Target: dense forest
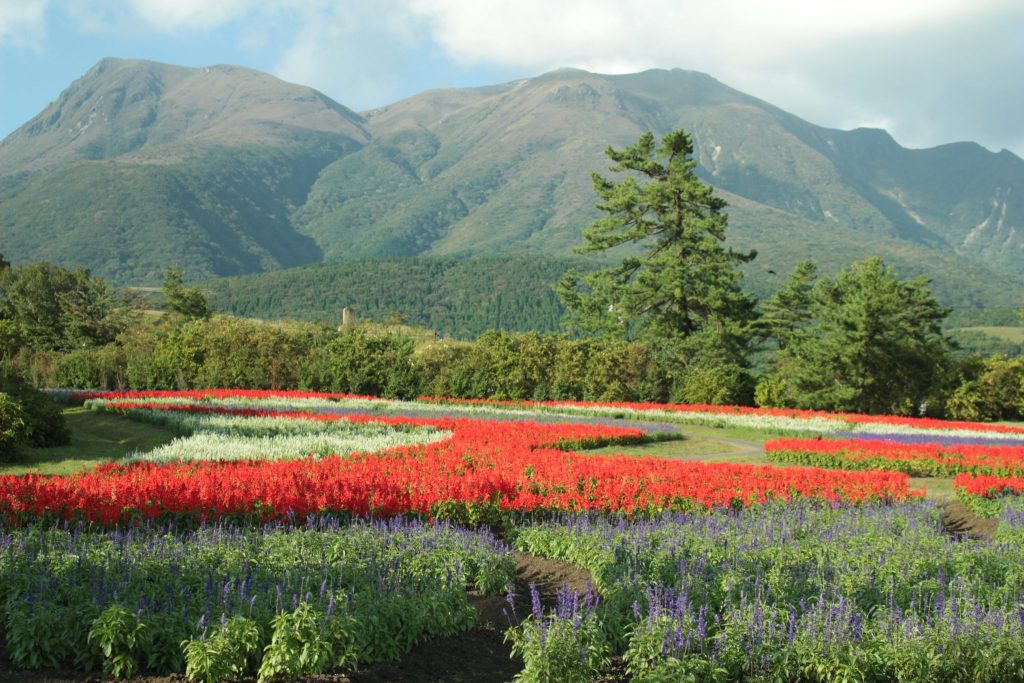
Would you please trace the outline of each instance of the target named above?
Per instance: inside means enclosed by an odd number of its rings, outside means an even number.
[[[579,259],[517,256],[502,258],[454,259],[415,258],[397,259],[368,259],[315,265],[257,275],[219,279],[201,283],[214,309],[239,316],[267,319],[291,319],[339,324],[343,307],[351,307],[362,319],[380,322],[399,319],[413,326],[434,330],[445,338],[474,339],[488,330],[559,332],[564,306],[552,288],[570,267],[587,268],[589,263]]]

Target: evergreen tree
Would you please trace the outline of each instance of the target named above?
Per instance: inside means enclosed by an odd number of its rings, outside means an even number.
[[[209,318],[211,311],[207,299],[198,288],[184,288],[184,273],[180,267],[175,266],[165,272],[163,287],[166,308],[168,312],[179,314],[189,318],[200,319]]]
[[[713,188],[696,177],[692,138],[681,129],[666,135],[656,148],[653,133],[642,134],[636,145],[619,151],[609,147],[605,153],[615,162],[612,172],[633,172],[618,184],[594,172],[593,185],[600,198],[598,208],[606,214],[584,230],[585,245],[575,250],[580,253],[601,252],[633,243],[642,249],[642,256],[626,256],[620,265],[583,275],[572,269],[556,287],[568,308],[567,325],[581,331],[663,341],[688,337],[710,325],[745,324],[752,319],[754,301],[741,287],[737,266],[753,259],[756,253],[742,254],[724,247],[726,225],[725,201],[714,195]]]
[[[635,145],[620,151],[609,147],[606,152],[613,163],[612,172],[630,172],[620,183],[593,173],[593,185],[600,198],[598,208],[606,214],[584,230],[585,245],[576,250],[581,253],[602,252],[619,247],[631,247],[642,254],[626,256],[619,265],[582,275],[571,269],[555,288],[567,306],[566,325],[572,330],[630,340],[640,338],[660,350],[668,365],[676,368],[669,399],[690,402],[736,402],[749,400],[752,387],[747,369],[755,301],[742,287],[738,266],[753,259],[757,253],[738,253],[724,246],[727,218],[725,201],[714,195],[713,188],[696,177],[692,138],[680,129],[665,136],[657,147],[652,133],[644,133]]]
[[[818,276],[817,264],[810,261],[802,261],[797,265],[786,286],[776,292],[764,305],[764,314],[761,322],[766,331],[766,336],[775,340],[777,346],[780,350],[786,348],[792,338],[798,334],[813,318],[814,286]]]
[[[858,263],[843,271],[834,279],[821,282],[814,289],[813,322],[793,335],[780,355],[775,375],[767,380],[775,385],[772,392],[758,390],[759,396],[772,396],[775,403],[797,407],[875,413],[911,414],[916,412],[941,380],[943,370],[949,361],[950,344],[941,331],[941,323],[949,311],[938,304],[929,291],[927,279],[897,280],[892,268],[876,257]]]

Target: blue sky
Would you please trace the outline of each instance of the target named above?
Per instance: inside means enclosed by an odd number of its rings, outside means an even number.
[[[383,105],[431,88],[484,85],[536,75],[563,65],[605,73],[625,73],[655,67],[697,69],[817,124],[836,128],[885,127],[905,146],[921,147],[972,139],[995,151],[1005,147],[1024,157],[1024,0],[631,0],[517,0],[0,0],[0,136],[6,135],[38,113],[70,83],[103,57],[141,58],[189,66],[230,63],[270,72],[284,79],[315,87],[357,111]]]

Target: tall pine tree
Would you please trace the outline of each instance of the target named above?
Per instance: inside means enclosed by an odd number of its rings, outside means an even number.
[[[586,228],[580,253],[602,252],[624,246],[631,252],[620,264],[585,275],[571,270],[556,287],[567,307],[566,326],[579,332],[647,341],[672,356],[680,371],[675,383],[675,400],[742,401],[747,390],[746,362],[756,301],[742,289],[738,266],[753,259],[757,253],[738,253],[724,246],[727,223],[726,202],[696,176],[692,138],[681,129],[666,135],[658,146],[652,133],[644,133],[635,145],[622,150],[606,149],[614,172],[628,174],[618,183],[594,172],[593,185],[600,198],[597,206],[605,215]]]

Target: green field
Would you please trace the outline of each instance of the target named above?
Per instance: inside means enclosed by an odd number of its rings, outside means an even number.
[[[64,475],[88,469],[98,464],[119,459],[135,451],[146,451],[169,442],[177,435],[169,429],[146,424],[108,413],[97,413],[81,406],[65,409],[64,414],[72,434],[71,444],[57,447],[24,449],[17,461],[0,466],[0,474],[20,474],[32,473]]]
[[[976,326],[959,328],[950,331],[967,332],[975,332],[985,334],[1011,343],[1020,344],[1024,344],[1024,327],[1008,326]]]

